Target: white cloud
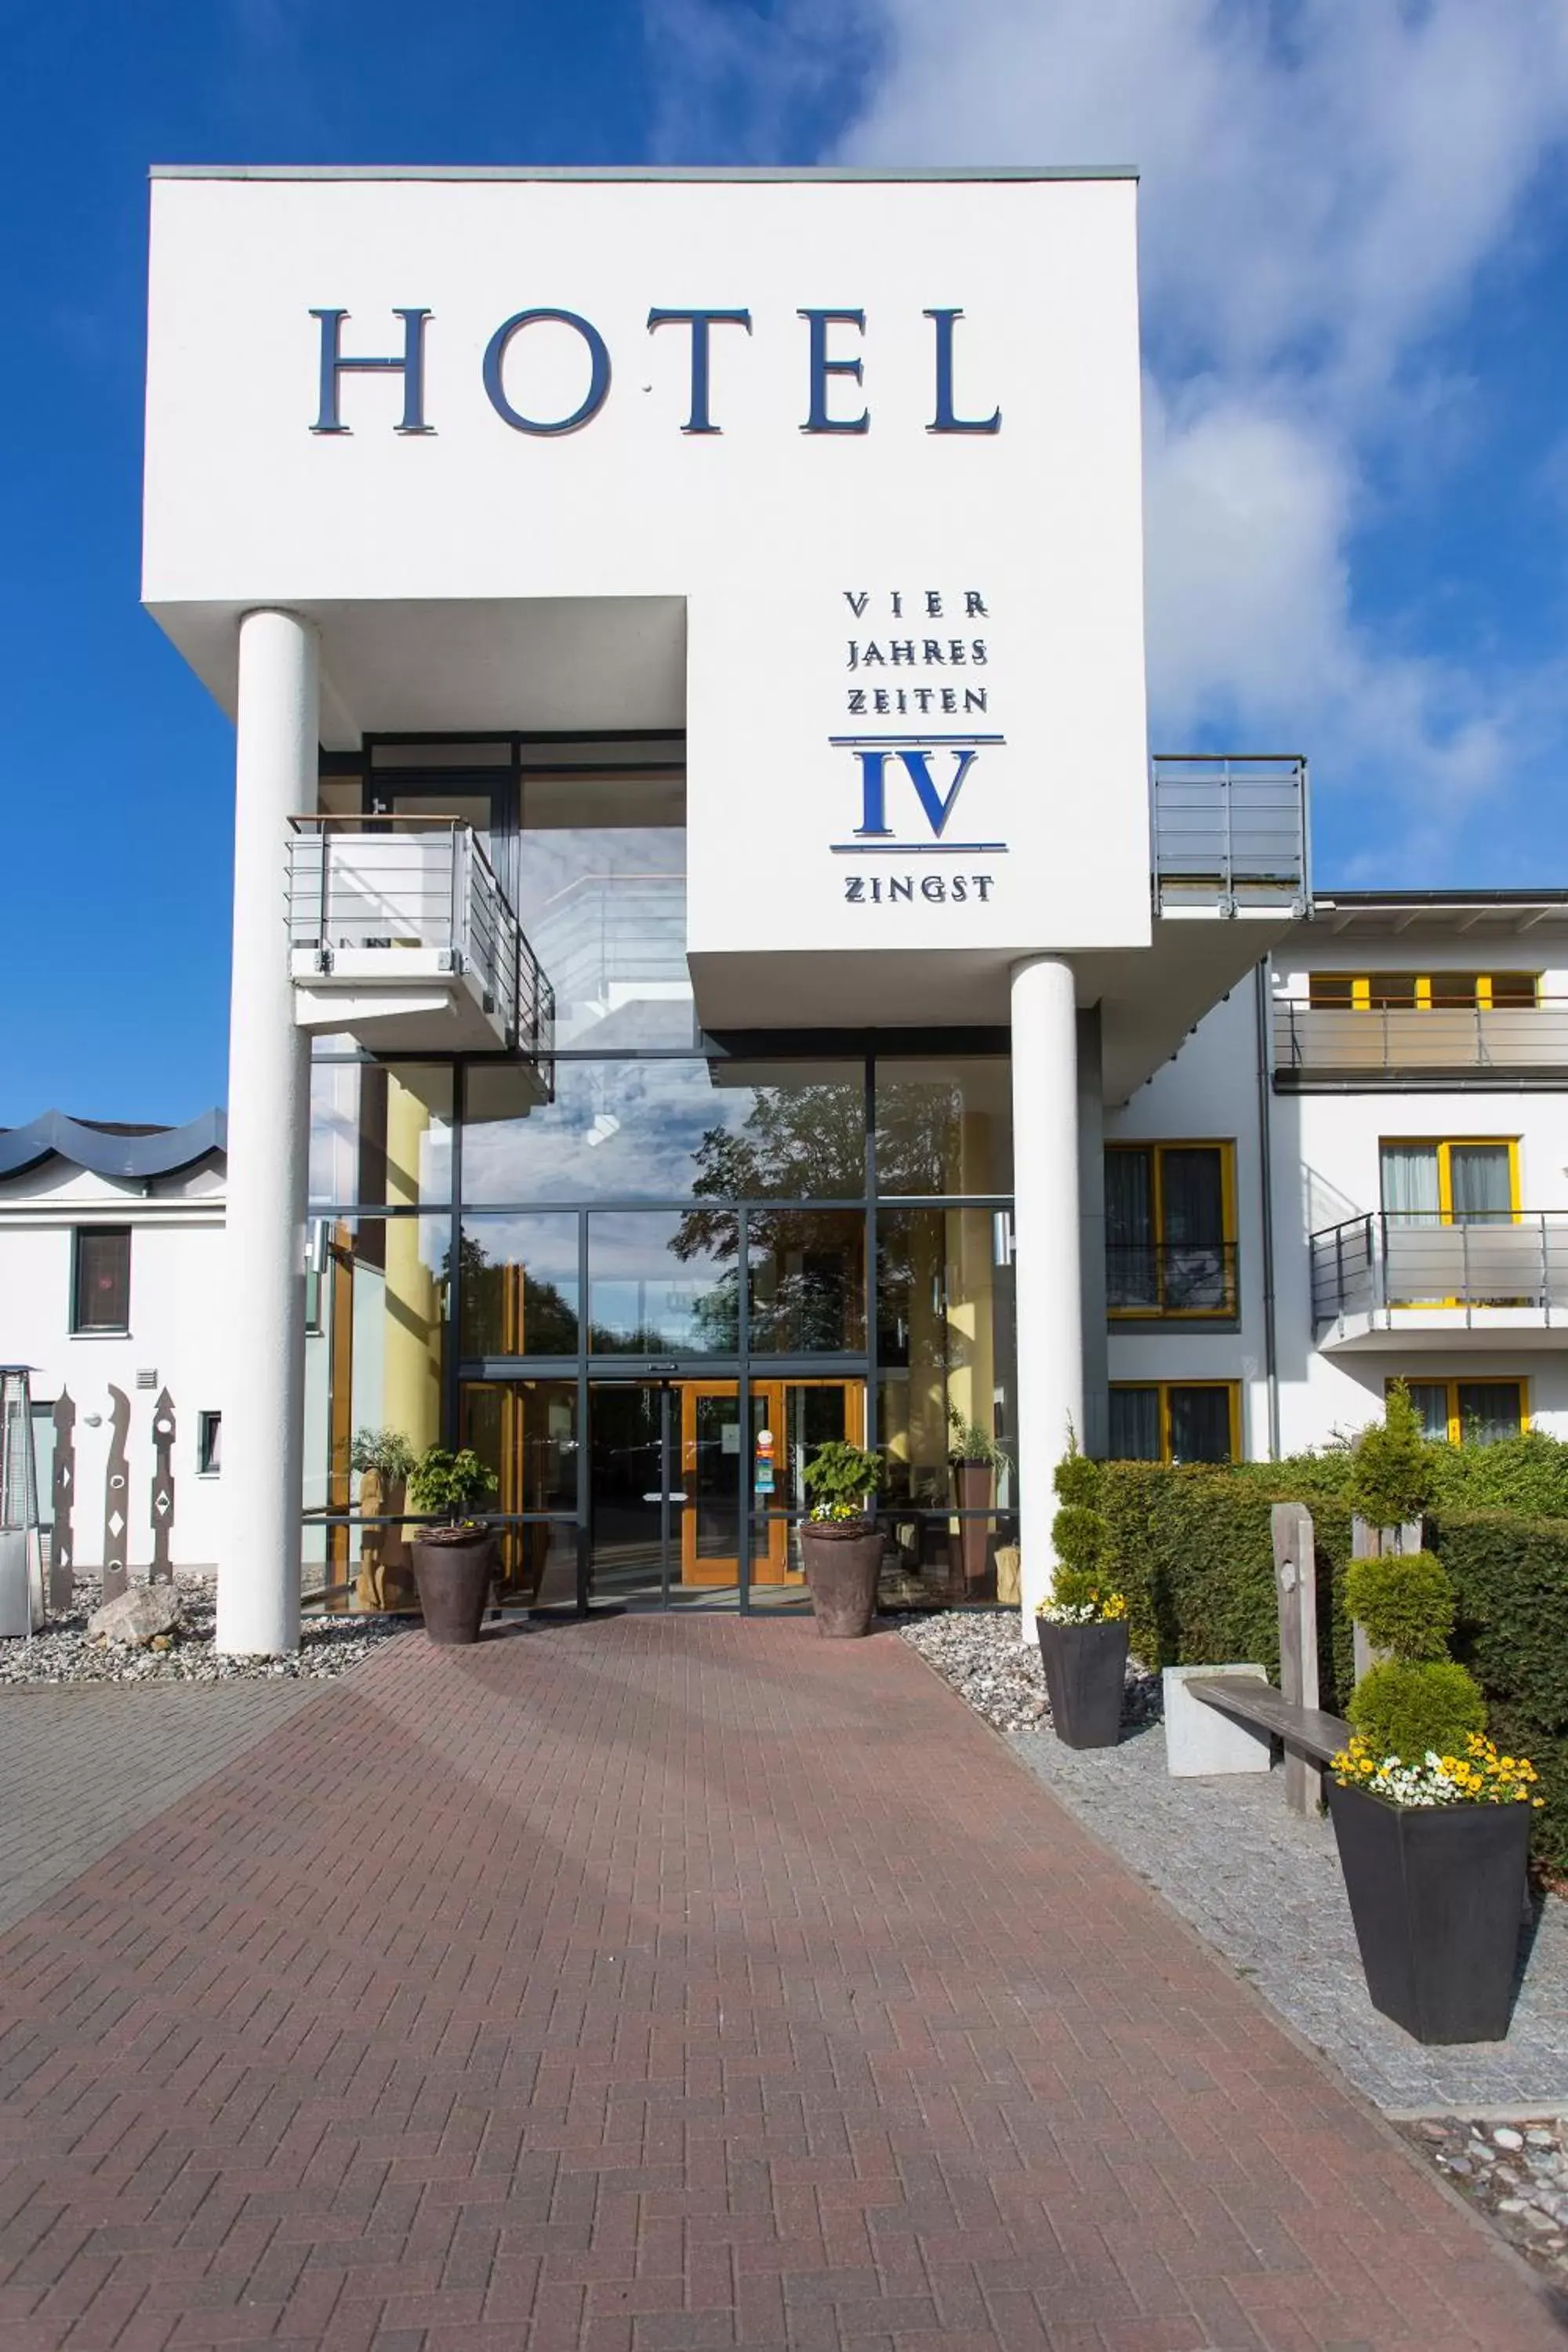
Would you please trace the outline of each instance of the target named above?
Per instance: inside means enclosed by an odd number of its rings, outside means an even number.
[[[1134,163],[1142,171],[1141,234],[1148,383],[1147,494],[1151,688],[1157,732],[1166,740],[1219,727],[1313,751],[1327,772],[1383,790],[1403,879],[1452,856],[1465,814],[1500,786],[1540,719],[1545,684],[1413,655],[1393,617],[1371,624],[1355,598],[1354,536],[1380,499],[1419,489],[1484,423],[1485,382],[1443,380],[1429,340],[1461,320],[1479,275],[1530,237],[1529,191],[1568,137],[1568,10],[1557,0],[847,0],[828,16],[818,0],[785,0],[761,17],[734,0],[655,0],[672,97],[666,140],[711,139],[721,127],[688,66],[722,55],[725,136],[744,118],[746,152],[777,151],[798,110],[852,80],[860,96],[835,160],[879,164]],[[750,51],[742,26],[761,27],[763,47]],[[747,89],[766,98],[746,115]]]

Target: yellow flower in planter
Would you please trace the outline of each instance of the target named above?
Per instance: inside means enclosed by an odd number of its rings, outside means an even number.
[[[1330,1769],[1339,1786],[1360,1786],[1399,1805],[1428,1808],[1460,1803],[1502,1804],[1526,1801],[1539,1808],[1544,1801],[1531,1794],[1539,1776],[1528,1759],[1498,1753],[1493,1744],[1481,1734],[1471,1734],[1464,1759],[1430,1752],[1416,1761],[1393,1756],[1377,1759],[1359,1734],[1331,1759]]]

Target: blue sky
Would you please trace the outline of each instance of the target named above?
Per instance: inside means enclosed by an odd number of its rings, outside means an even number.
[[[156,7],[1,3],[7,364],[0,375],[4,481],[0,634],[8,708],[1,1123],[57,1106],[85,1116],[181,1119],[224,1097],[230,834],[231,732],[137,604],[146,166],[152,162],[1136,162],[1142,171],[1152,700],[1160,748],[1301,748],[1313,757],[1320,883],[1568,884],[1568,16],[1556,0],[578,0],[574,7],[453,0],[438,11],[388,0],[160,0]]]

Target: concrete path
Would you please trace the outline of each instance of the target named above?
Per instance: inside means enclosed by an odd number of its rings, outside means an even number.
[[[1564,2337],[1521,2269],[1149,1891],[1100,1849],[897,1638],[824,1644],[807,1622],[632,1616],[601,1624],[508,1632],[465,1654],[403,1641],[316,1697],[0,1938],[0,2345],[5,2352],[140,2352],[258,2343],[395,2352],[1563,2352]]]

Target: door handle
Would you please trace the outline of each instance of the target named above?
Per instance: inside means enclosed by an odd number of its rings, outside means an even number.
[[[645,1493],[642,1498],[646,1503],[659,1503],[668,1501],[672,1504],[683,1504],[687,1502],[688,1497],[684,1491],[673,1491],[668,1494],[658,1491]]]

